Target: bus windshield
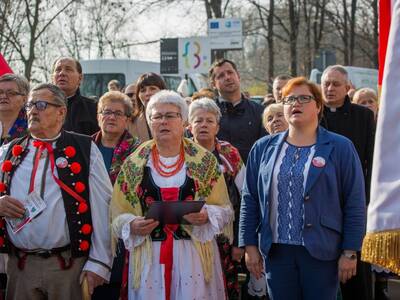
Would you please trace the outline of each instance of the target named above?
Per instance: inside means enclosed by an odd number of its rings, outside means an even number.
[[[101,73],[103,74],[97,73],[99,74],[84,74],[83,81],[80,86],[81,94],[88,97],[93,97],[100,98],[104,93],[108,91],[107,85],[109,81],[114,79],[118,80],[121,84],[121,86],[125,86],[125,75],[121,73]]]

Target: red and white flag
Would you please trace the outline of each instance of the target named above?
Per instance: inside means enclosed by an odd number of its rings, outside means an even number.
[[[11,69],[1,53],[0,54],[0,76],[7,73],[13,73],[12,69]]]
[[[379,67],[381,76],[379,81],[382,83],[380,107],[377,126],[371,183],[371,200],[368,208],[367,233],[363,243],[362,254],[362,260],[388,269],[400,275],[400,122],[400,4],[400,0],[380,0],[380,57]]]

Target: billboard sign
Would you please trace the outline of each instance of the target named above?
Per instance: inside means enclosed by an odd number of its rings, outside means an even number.
[[[207,73],[210,67],[211,63],[211,56],[210,39],[207,37],[192,37],[188,38],[179,38],[179,74],[203,73]]]
[[[161,74],[179,74],[179,51],[178,38],[171,38],[169,39],[160,39],[160,70]]]
[[[237,18],[219,18],[217,19],[208,19],[208,25],[207,32],[210,39],[210,45],[211,49],[215,50],[220,49],[243,49],[242,26],[242,20]]]

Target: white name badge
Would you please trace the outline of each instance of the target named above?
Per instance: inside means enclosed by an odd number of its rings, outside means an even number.
[[[37,216],[47,207],[45,202],[36,191],[32,191],[28,196],[23,203],[26,209],[23,218],[6,218],[7,223],[9,224],[14,234],[19,232],[21,230],[31,221]]]

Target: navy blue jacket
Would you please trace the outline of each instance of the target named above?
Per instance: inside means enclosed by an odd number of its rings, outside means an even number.
[[[343,250],[360,250],[365,232],[366,211],[365,203],[364,177],[359,158],[351,141],[346,138],[319,127],[318,131],[314,157],[322,157],[326,164],[322,167],[317,167],[311,164],[308,175],[304,195],[304,223],[303,236],[305,247],[314,258],[322,260],[330,260],[337,259]],[[242,196],[239,229],[239,246],[257,245],[266,261],[272,241],[272,233],[270,225],[270,206],[271,184],[275,162],[287,136],[287,132],[265,137],[257,141],[250,152],[247,164],[246,175]]]
[[[255,141],[267,134],[262,123],[262,116],[264,107],[242,96],[241,102],[234,106],[230,103],[224,101],[220,101],[217,97],[215,100],[221,111],[222,116],[220,122],[220,128],[217,137],[221,140],[227,141],[237,148],[244,163],[246,163],[249,152]]]

